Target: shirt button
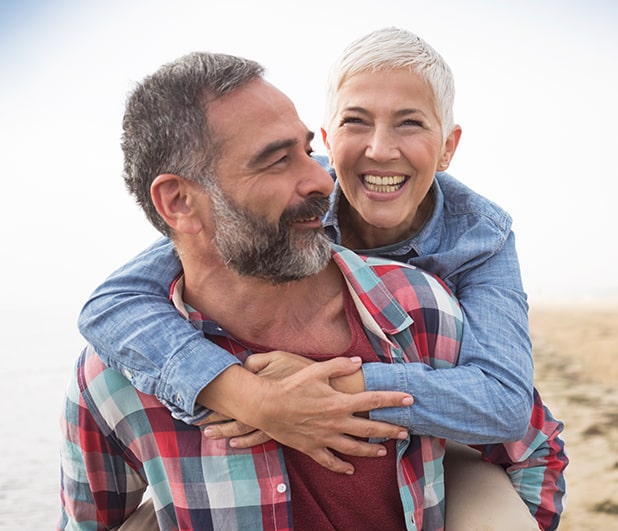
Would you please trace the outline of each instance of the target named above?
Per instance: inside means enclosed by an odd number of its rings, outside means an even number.
[[[276,489],[278,493],[285,493],[287,490],[287,485],[283,483],[277,485]]]
[[[128,380],[132,381],[133,376],[131,372],[127,369],[126,368],[122,370],[123,374]]]

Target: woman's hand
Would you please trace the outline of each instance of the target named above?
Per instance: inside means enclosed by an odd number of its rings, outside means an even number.
[[[214,411],[208,418],[196,424],[205,427],[204,432],[205,436],[216,439],[225,438],[230,438],[229,445],[236,448],[248,448],[267,442],[272,439],[260,430],[246,424],[227,417]],[[295,373],[313,363],[313,361],[298,355],[282,351],[274,351],[266,353],[250,355],[243,366],[257,375],[274,380],[280,380]]]

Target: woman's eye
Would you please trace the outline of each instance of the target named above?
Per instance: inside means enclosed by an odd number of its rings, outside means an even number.
[[[402,122],[401,125],[406,126],[423,127],[423,125],[422,121],[413,119],[407,119]]]
[[[340,125],[353,124],[362,124],[364,123],[362,119],[358,117],[354,117],[350,116],[351,117],[343,117],[340,122]]]

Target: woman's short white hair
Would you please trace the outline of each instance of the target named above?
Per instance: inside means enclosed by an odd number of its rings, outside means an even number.
[[[359,38],[346,47],[338,59],[331,68],[327,85],[325,122],[327,129],[336,113],[338,91],[347,80],[354,75],[363,72],[375,72],[406,68],[426,81],[432,89],[441,123],[444,139],[449,135],[454,126],[454,118],[453,109],[455,93],[454,79],[451,69],[439,53],[421,38],[411,32],[393,27],[389,27],[372,32]]]

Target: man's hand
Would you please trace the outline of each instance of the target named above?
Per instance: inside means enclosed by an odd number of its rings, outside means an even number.
[[[265,434],[283,444],[301,451],[331,471],[351,474],[354,470],[351,464],[345,462],[334,455],[331,450],[347,455],[370,457],[383,456],[386,451],[383,446],[360,440],[373,437],[380,438],[401,439],[407,437],[407,431],[400,427],[359,417],[354,414],[384,407],[406,407],[412,404],[412,396],[399,392],[381,391],[350,394],[339,392],[329,385],[331,379],[354,374],[361,369],[361,360],[357,358],[336,358],[325,362],[313,363],[303,359],[306,366],[277,381],[255,376],[245,369],[235,366],[225,371],[200,393],[200,403],[248,425],[253,425]],[[283,376],[286,370],[272,357],[255,361],[259,368],[273,375]],[[221,396],[236,396],[233,401],[223,401]],[[217,425],[217,434],[221,435],[221,425]],[[255,434],[257,441],[261,435]],[[245,392],[238,393],[239,388]],[[230,388],[237,392],[231,393]]]

